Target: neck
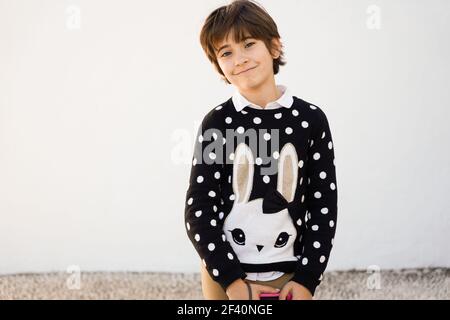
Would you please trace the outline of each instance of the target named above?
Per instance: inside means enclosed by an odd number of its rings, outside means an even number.
[[[275,79],[272,77],[270,80],[263,83],[259,86],[254,88],[250,88],[249,90],[240,90],[241,95],[242,95],[250,102],[259,106],[264,109],[268,103],[278,100],[282,95],[281,91],[277,88],[275,83]]]

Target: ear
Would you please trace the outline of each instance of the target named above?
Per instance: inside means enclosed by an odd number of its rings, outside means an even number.
[[[271,43],[272,41],[272,58],[275,59],[279,58],[281,52],[282,46],[281,42],[279,38],[272,38]]]
[[[254,158],[251,149],[244,143],[240,143],[237,147],[235,151],[235,155],[233,163],[233,180],[232,184],[237,203],[243,203],[248,202],[251,192],[253,183],[254,165]]]
[[[281,150],[278,165],[277,191],[281,193],[288,202],[294,201],[295,193],[297,184],[298,168],[298,158],[296,150],[293,144],[289,143],[286,143]]]

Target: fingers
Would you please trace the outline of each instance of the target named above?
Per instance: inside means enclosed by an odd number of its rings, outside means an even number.
[[[255,288],[254,289],[254,293],[253,298],[255,300],[261,300],[260,295],[260,294],[265,293],[279,293],[280,289],[274,288],[270,286],[260,285],[255,285],[251,287]]]
[[[287,286],[285,286],[281,291],[279,296],[279,300],[287,300],[288,293],[289,295],[291,291],[291,288]]]

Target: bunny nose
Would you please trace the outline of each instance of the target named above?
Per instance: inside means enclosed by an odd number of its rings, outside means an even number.
[[[257,248],[260,253],[261,249],[262,251],[263,245],[257,245]]]

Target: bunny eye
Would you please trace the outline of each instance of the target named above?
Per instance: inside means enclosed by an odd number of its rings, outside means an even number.
[[[289,239],[290,235],[286,232],[281,232],[278,236],[275,244],[274,247],[279,248],[284,247],[287,243]]]
[[[242,229],[236,228],[232,230],[228,230],[231,232],[232,236],[233,239],[236,244],[241,245],[245,245],[245,234]]]

